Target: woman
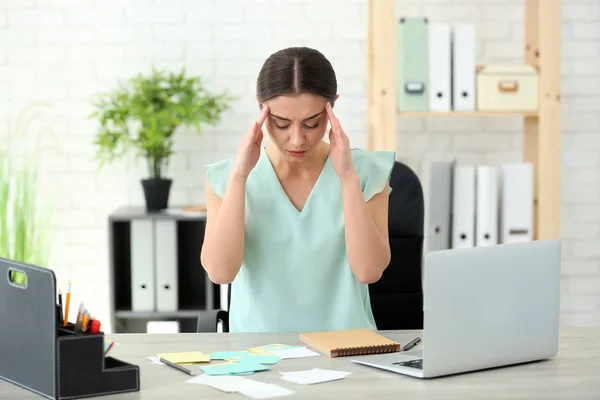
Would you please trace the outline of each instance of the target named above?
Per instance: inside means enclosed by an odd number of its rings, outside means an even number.
[[[260,116],[243,138],[236,157],[208,165],[206,191],[207,219],[201,262],[213,282],[223,284],[232,283],[229,325],[232,332],[310,332],[364,327],[376,330],[370,304],[368,285],[378,280],[389,263],[390,253],[387,228],[389,179],[395,160],[395,152],[367,152],[350,148],[349,141],[332,109],[338,97],[335,73],[329,61],[318,51],[305,47],[284,49],[273,54],[265,62],[257,79],[257,94]],[[273,142],[268,147],[262,147],[264,122]],[[329,121],[331,128],[328,133],[329,145],[324,139]]]

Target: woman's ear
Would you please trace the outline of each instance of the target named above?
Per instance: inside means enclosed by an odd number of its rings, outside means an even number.
[[[335,103],[339,98],[339,94],[336,94],[335,99],[332,101],[330,101],[330,104],[332,108],[334,107]]]

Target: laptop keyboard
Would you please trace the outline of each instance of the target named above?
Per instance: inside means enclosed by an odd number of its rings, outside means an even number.
[[[416,359],[414,360],[398,362],[394,362],[393,364],[396,365],[413,368],[418,369],[422,369],[423,367],[423,359]]]

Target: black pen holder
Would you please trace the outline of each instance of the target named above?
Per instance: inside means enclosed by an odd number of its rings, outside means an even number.
[[[103,332],[93,333],[82,333],[74,331],[74,325],[70,323],[66,327],[60,324],[57,331],[56,364],[57,386],[58,399],[73,399],[122,393],[140,391],[139,367],[108,356],[104,357],[104,347],[105,337]]]

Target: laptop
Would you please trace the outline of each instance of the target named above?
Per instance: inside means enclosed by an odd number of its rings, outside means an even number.
[[[456,374],[553,358],[558,353],[561,258],[561,242],[555,239],[460,249],[441,250],[428,253],[424,258],[424,324],[422,346],[414,347],[415,351],[410,351],[356,357],[351,361],[367,366],[420,378],[430,378]],[[403,318],[400,309],[398,318]]]

